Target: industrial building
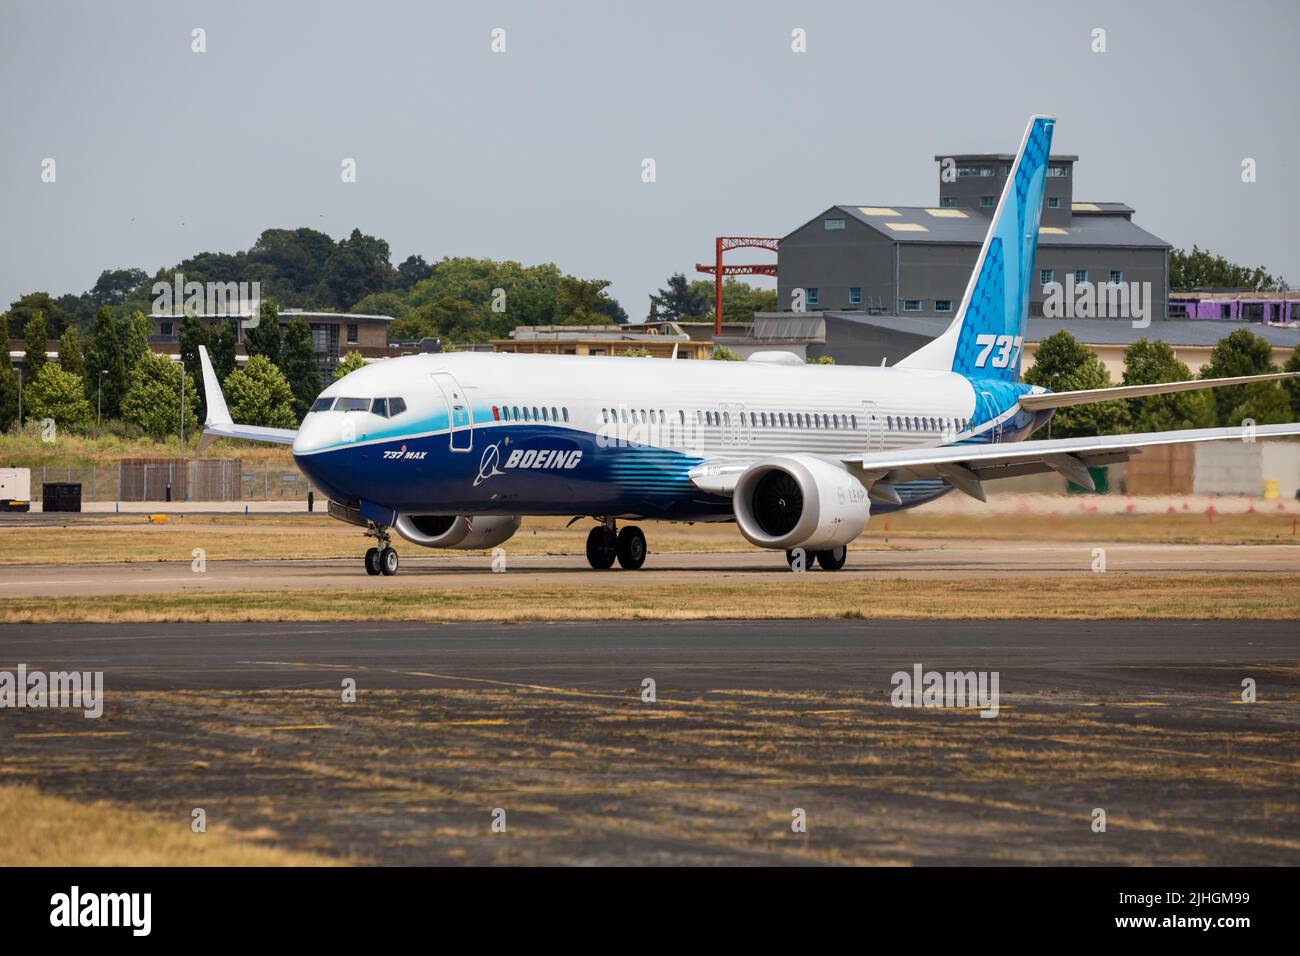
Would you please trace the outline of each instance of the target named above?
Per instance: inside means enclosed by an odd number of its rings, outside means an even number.
[[[778,309],[795,309],[795,289],[804,290],[804,311],[824,310],[910,317],[950,317],[958,307],[1015,156],[1008,154],[960,154],[935,157],[940,166],[938,206],[835,205],[780,239],[778,256]],[[1073,191],[1076,155],[1056,155],[1051,158],[1040,228],[1036,269],[1038,281],[1031,288],[1030,316],[1043,316],[1044,284],[1072,279],[1079,284],[1151,283],[1151,316],[1160,320],[1167,316],[1168,243],[1133,223],[1134,209],[1124,203],[1077,201]]]

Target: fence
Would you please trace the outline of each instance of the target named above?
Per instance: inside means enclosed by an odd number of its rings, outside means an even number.
[[[311,487],[303,475],[287,470],[284,464],[246,464],[236,459],[196,460],[174,459],[126,459],[116,465],[40,466],[30,469],[33,500],[40,500],[40,488],[47,482],[72,482],[82,484],[82,501],[166,501],[169,484],[173,501],[207,501],[305,499]]]

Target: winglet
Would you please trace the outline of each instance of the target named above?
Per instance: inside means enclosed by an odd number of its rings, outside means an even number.
[[[199,349],[205,401],[207,412],[205,426],[233,424],[216,375],[205,346],[200,345]]]

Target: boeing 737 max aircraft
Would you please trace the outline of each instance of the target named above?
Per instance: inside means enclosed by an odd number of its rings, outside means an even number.
[[[204,444],[222,436],[292,444],[297,466],[329,500],[330,514],[364,528],[377,542],[364,556],[369,574],[394,574],[399,567],[390,532],[426,548],[481,549],[502,544],[529,515],[591,516],[586,557],[593,568],[641,568],[648,552],[643,532],[622,520],[735,521],[745,538],[756,546],[785,551],[793,566],[798,550],[827,570],[837,570],[871,515],[919,505],[955,489],[984,500],[984,481],[1052,470],[1090,488],[1089,467],[1123,461],[1147,445],[1245,438],[1239,427],[1024,442],[1063,406],[1290,377],[1280,374],[1054,393],[1020,382],[1021,358],[1054,118],[1033,116],[1026,131],[955,318],[946,332],[892,367],[807,366],[792,356],[767,352],[741,362],[473,353],[419,355],[386,359],[353,372],[324,389],[297,431],[233,424],[205,348],[200,350],[207,407]],[[1300,434],[1300,423],[1255,427],[1257,437]]]

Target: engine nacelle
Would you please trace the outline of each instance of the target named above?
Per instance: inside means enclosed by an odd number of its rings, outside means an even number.
[[[492,548],[504,542],[514,535],[520,526],[521,518],[516,516],[446,516],[401,514],[392,526],[403,538],[422,547],[473,550]]]
[[[758,461],[741,474],[734,488],[733,507],[737,523],[745,538],[754,545],[765,548],[822,550],[845,546],[864,531],[870,512],[867,490],[853,475],[829,462],[810,455],[793,455]]]

